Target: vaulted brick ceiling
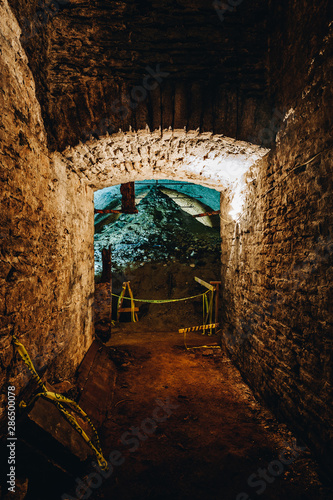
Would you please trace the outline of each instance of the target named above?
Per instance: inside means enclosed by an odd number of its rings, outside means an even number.
[[[173,127],[211,131],[244,140],[256,135],[266,122],[269,99],[267,89],[267,2],[263,0],[230,2],[239,5],[219,15],[211,1],[203,0],[99,1],[59,0],[54,10],[50,9],[47,15],[37,17],[36,13],[42,11],[36,0],[26,4],[25,0],[11,0],[25,35],[22,39],[34,74],[51,148],[60,150],[92,135],[99,136],[112,131],[144,128],[147,123],[151,129]],[[144,87],[145,77],[158,66],[163,73],[168,73],[156,88],[147,92],[133,91],[137,99],[129,98],[132,88]],[[124,105],[128,112],[120,111]]]

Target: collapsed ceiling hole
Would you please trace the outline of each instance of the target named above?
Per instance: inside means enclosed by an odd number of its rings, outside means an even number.
[[[140,298],[159,299],[187,297],[202,292],[201,287],[193,279],[197,275],[206,280],[216,280],[216,262],[220,261],[221,243],[219,231],[219,214],[203,217],[194,217],[194,215],[219,211],[220,201],[220,192],[194,184],[166,180],[136,182],[135,186],[137,214],[95,214],[95,277],[97,282],[101,281],[102,267],[102,249],[111,246],[112,258],[112,288],[115,293],[120,293],[123,282],[130,280],[134,295]],[[177,328],[187,325],[189,316],[201,320],[202,311],[201,300],[179,305],[171,304],[157,307],[153,305],[140,305],[140,325],[153,324],[156,330],[158,324],[164,328],[173,326]],[[95,208],[101,210],[120,209],[121,204],[120,186],[114,186],[95,192]],[[107,307],[102,311],[105,300],[102,283],[96,285],[96,318],[100,322],[109,318]],[[97,332],[100,327],[96,325]]]
[[[186,262],[197,259],[205,252],[212,251],[220,251],[219,225],[219,215],[200,217],[192,217],[204,213],[218,212],[220,193],[214,190],[189,183],[166,181],[145,181],[136,183],[136,203],[138,210],[138,214],[95,214],[95,268],[96,278],[100,275],[102,268],[101,250],[110,246],[115,257],[113,264],[114,268],[120,270],[134,263],[136,267],[150,261],[166,262],[170,260],[180,260]],[[119,210],[121,206],[120,186],[113,186],[95,193],[95,207],[101,210],[110,209]]]

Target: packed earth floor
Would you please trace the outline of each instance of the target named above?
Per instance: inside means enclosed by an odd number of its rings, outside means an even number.
[[[108,343],[109,355],[117,365],[117,375],[111,404],[100,432],[103,450],[107,457],[114,450],[120,452],[111,475],[97,488],[93,488],[86,498],[128,500],[172,500],[201,499],[247,500],[261,498],[272,500],[329,500],[332,493],[320,482],[317,465],[302,442],[298,442],[286,426],[278,423],[272,415],[259,404],[222,349],[185,349],[182,335],[178,333],[135,332],[133,325],[123,323],[114,330]],[[190,333],[187,340],[188,347],[214,343],[217,338]],[[97,374],[99,366],[92,368]]]
[[[134,216],[122,214],[114,224],[101,223],[95,238],[96,257],[100,258],[101,248],[112,247],[112,283],[100,282],[100,262],[97,258],[94,316],[96,338],[79,367],[76,379],[60,382],[49,389],[75,400],[88,415],[98,431],[104,456],[111,462],[107,473],[98,469],[90,450],[81,438],[66,422],[53,405],[39,400],[28,414],[22,414],[18,427],[18,454],[20,461],[17,500],[112,500],[333,500],[333,492],[308,448],[282,423],[260,404],[220,344],[219,335],[202,335],[197,332],[186,333],[186,343],[180,328],[203,324],[203,300],[201,295],[206,289],[194,279],[216,282],[220,277],[221,242],[218,230],[203,225],[182,210],[162,191],[153,187],[138,205],[139,213]],[[128,310],[117,319],[117,302],[124,282],[130,282],[138,310],[138,322],[132,322]],[[121,307],[130,308],[128,298]],[[89,426],[84,428],[88,435],[92,432]],[[166,299],[171,302],[161,304],[157,301]]]

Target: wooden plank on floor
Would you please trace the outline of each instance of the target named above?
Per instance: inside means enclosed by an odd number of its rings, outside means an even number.
[[[83,384],[83,389],[78,403],[89,416],[94,424],[99,428],[106,419],[112,404],[115,385],[117,372],[116,368],[113,362],[109,357],[108,352],[108,348],[104,345],[100,343],[92,363],[90,363],[91,357],[85,365],[86,371],[81,369],[80,379]]]
[[[67,449],[59,454],[60,464],[65,458],[67,453],[70,452],[82,461],[86,460],[88,456],[92,455],[92,451],[82,437],[65,419],[57,407],[51,402],[40,397],[35,403],[27,416],[28,419],[37,425],[41,429],[47,433],[49,441],[55,440]],[[88,423],[75,413],[75,418],[87,435],[91,435],[91,429]],[[42,440],[43,433],[38,431],[36,426],[35,433],[35,440],[36,448],[38,448],[38,437]],[[52,387],[48,385],[48,390],[52,391]],[[63,405],[67,411],[68,409],[67,405]],[[52,448],[56,447],[55,443]]]
[[[90,370],[94,362],[96,356],[99,349],[101,349],[103,345],[98,339],[94,340],[86,354],[79,367],[77,371],[78,375],[77,380],[77,384],[80,391],[83,391]]]

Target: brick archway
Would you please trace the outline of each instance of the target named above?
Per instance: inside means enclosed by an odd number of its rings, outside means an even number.
[[[242,176],[254,163],[262,158],[269,150],[253,144],[223,136],[210,133],[201,133],[197,131],[173,130],[157,130],[152,132],[148,129],[135,132],[122,132],[89,141],[74,147],[70,147],[61,153],[56,152],[53,156],[55,162],[63,163],[67,169],[74,171],[92,188],[96,190],[112,185],[131,181],[151,179],[172,179],[196,183],[222,191],[227,189],[234,192]]]

